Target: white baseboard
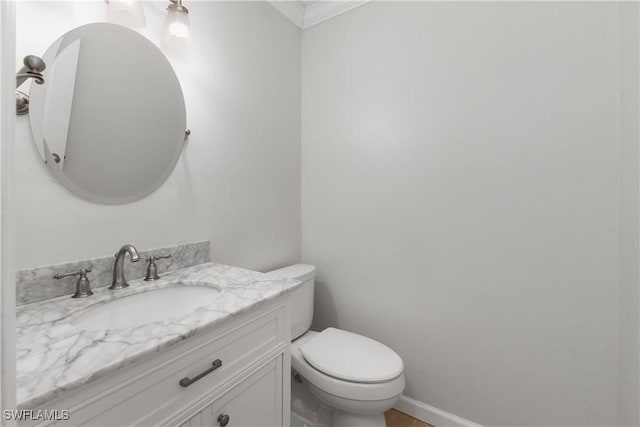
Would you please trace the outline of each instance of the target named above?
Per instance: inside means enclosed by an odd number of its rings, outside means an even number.
[[[437,427],[483,427],[478,424],[440,409],[433,407],[427,404],[403,395],[400,400],[395,406],[394,409],[407,414],[417,419]]]

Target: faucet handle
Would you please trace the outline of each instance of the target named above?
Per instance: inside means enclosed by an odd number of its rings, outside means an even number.
[[[83,268],[74,272],[64,273],[58,273],[53,276],[53,278],[58,280],[63,278],[75,276],[79,276],[78,280],[76,284],[76,290],[72,297],[73,298],[81,298],[93,295],[93,293],[90,288],[90,281],[87,277],[87,273],[92,272],[92,267],[87,268]]]
[[[160,278],[157,272],[157,267],[156,262],[157,260],[171,258],[172,256],[171,254],[163,256],[152,256],[147,259],[148,264],[145,278],[143,279],[146,281],[158,280]]]
[[[73,272],[65,273],[58,273],[53,276],[54,279],[60,279],[73,276],[77,276],[78,275],[82,277],[82,276],[86,276],[86,274],[92,271],[92,267],[91,267],[87,269],[83,268],[79,270]]]

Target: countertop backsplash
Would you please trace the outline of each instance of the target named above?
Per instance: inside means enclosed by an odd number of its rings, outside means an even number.
[[[114,256],[106,256],[104,257],[96,258],[37,268],[21,270],[16,273],[16,302],[18,306],[74,293],[77,277],[70,277],[58,280],[52,278],[55,274],[72,272],[80,269],[92,267],[92,272],[88,274],[93,289],[112,284]],[[125,275],[128,281],[145,277],[147,264],[146,258],[152,256],[173,255],[170,259],[157,260],[159,274],[209,262],[209,241],[198,242],[147,250],[137,247],[140,258],[139,262],[133,263],[128,260],[128,254],[125,264]]]

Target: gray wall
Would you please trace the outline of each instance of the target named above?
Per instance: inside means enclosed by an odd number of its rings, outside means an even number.
[[[104,206],[79,199],[58,184],[40,161],[31,137],[28,116],[18,117],[16,150],[17,270],[111,254],[124,243],[131,242],[140,249],[165,246],[206,239],[211,240],[211,257],[215,261],[256,269],[267,269],[300,261],[300,65],[301,31],[268,4],[261,2],[190,2],[192,35],[190,48],[185,54],[167,53],[183,87],[187,109],[187,125],[193,132],[173,173],[160,189],[140,201],[120,206]],[[107,4],[103,2],[20,2],[17,6],[17,54],[20,60],[28,53],[41,54],[63,33],[77,26],[107,19]],[[159,46],[168,1],[145,2],[146,27],[139,31]]]
[[[406,364],[407,396],[485,425],[613,425],[617,418],[618,274],[618,154],[617,144],[618,14],[616,3],[543,3],[373,2],[303,32],[302,73],[302,254],[303,261],[319,266],[315,328],[334,325],[373,337],[393,347]]]
[[[640,112],[638,102],[640,91],[639,81],[640,76],[639,57],[640,30],[639,25],[640,8],[638,2],[627,2],[620,5],[620,116],[619,150],[620,154],[619,245],[620,269],[619,356],[618,421],[619,425],[632,426],[640,425],[639,406],[640,402],[639,359],[640,318],[639,313],[639,296],[638,288],[640,279],[639,270],[639,199],[639,175],[638,171],[639,157],[638,144],[640,139],[639,124]]]
[[[263,270],[299,261],[302,238],[303,261],[319,265],[316,328],[332,324],[379,339],[399,351],[407,366],[408,396],[486,425],[573,425],[638,424],[638,386],[637,99],[629,95],[637,92],[637,5],[590,3],[372,3],[305,31],[302,47],[303,81],[300,72],[301,32],[266,3],[191,2],[192,46],[186,54],[168,53],[186,94],[188,126],[194,131],[172,176],[158,191],[137,203],[105,207],[76,198],[51,178],[32,143],[27,116],[17,118],[16,168],[17,270],[110,254],[126,241],[144,249],[209,238],[214,261]],[[16,55],[42,54],[58,36],[77,26],[106,19],[106,5],[101,2],[19,2]],[[145,2],[147,25],[140,32],[159,44],[167,1]],[[301,85],[303,122],[301,154],[300,91]],[[300,198],[301,156],[304,199]]]

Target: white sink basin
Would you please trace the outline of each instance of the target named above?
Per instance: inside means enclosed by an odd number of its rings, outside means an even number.
[[[197,285],[188,285],[158,289],[128,296],[105,303],[87,311],[74,319],[69,323],[78,328],[88,330],[97,330],[130,328],[187,314],[200,307],[210,304],[220,295],[221,291],[213,287]]]

